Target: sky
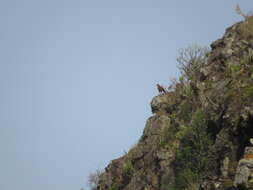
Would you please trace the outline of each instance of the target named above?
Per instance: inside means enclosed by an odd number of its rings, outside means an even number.
[[[194,44],[208,46],[213,41],[222,37],[226,28],[243,19],[233,11],[238,1],[203,0],[72,0],[0,0],[0,88],[0,190],[78,190],[82,187],[87,190],[87,176],[97,169],[102,169],[113,159],[120,157],[133,145],[137,142],[142,133],[147,119],[151,116],[150,101],[158,93],[155,85],[158,83],[168,87],[172,78],[179,76],[176,60],[179,49]],[[246,13],[253,9],[253,0],[240,0],[241,9]]]

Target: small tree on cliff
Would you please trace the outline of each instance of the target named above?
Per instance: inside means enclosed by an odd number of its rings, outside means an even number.
[[[99,183],[99,179],[102,173],[102,171],[98,169],[93,173],[90,173],[88,177],[88,183],[91,189],[91,190],[95,189],[98,185]]]
[[[191,46],[179,50],[179,56],[177,57],[178,67],[179,68],[181,73],[184,80],[189,81],[193,81],[199,78],[201,73],[200,71],[203,66],[207,63],[207,55],[209,51],[209,48],[196,45],[191,45]]]

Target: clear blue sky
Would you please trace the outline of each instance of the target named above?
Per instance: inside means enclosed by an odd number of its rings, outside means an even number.
[[[223,35],[225,28],[242,19],[234,11],[237,0],[224,1],[216,0],[80,0],[0,0],[0,88],[0,190],[79,190],[82,186],[87,188],[86,181],[87,175],[98,168],[103,168],[112,160],[122,155],[141,135],[147,118],[151,115],[149,103],[152,97],[158,94],[154,84],[168,85],[170,78],[178,76],[178,72],[175,61],[178,49],[193,44],[208,45]],[[253,8],[253,0],[244,0],[239,2],[242,9],[246,12]]]

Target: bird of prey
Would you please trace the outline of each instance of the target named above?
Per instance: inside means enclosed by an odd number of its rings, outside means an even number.
[[[162,85],[157,84],[157,88],[160,94],[161,93],[167,93],[167,91],[163,88],[165,87],[160,86]]]

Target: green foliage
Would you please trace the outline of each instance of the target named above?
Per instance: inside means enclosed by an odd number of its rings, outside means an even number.
[[[227,179],[223,182],[222,186],[225,190],[226,189],[233,187],[233,181],[231,179]]]
[[[192,88],[189,84],[185,85],[184,86],[183,92],[185,96],[189,98],[193,97],[194,93],[193,89]]]
[[[175,136],[177,139],[181,140],[185,137],[189,130],[191,130],[190,127],[189,127],[185,125],[181,124],[178,128],[178,130]]]
[[[242,68],[242,65],[244,64],[239,63],[241,64],[236,63],[238,64],[227,62],[229,63],[226,63],[225,73],[226,77],[233,78],[238,78],[238,76],[240,76]],[[244,62],[245,63],[242,59],[241,62]]]
[[[238,72],[239,70],[240,72],[241,66],[238,64],[231,64],[228,66],[228,70],[229,69],[231,74],[234,74]]]
[[[192,107],[193,107],[192,104],[187,101],[182,101],[180,105],[179,106],[179,110],[178,117],[184,121],[189,121],[191,119]]]
[[[180,76],[179,79],[180,82],[183,82],[185,80],[184,77],[185,76]]]
[[[176,187],[175,186],[175,185],[166,184],[162,184],[160,188],[162,190],[180,190]]]
[[[181,125],[177,134],[177,138],[181,139],[181,145],[176,155],[176,183],[177,187],[181,188],[185,188],[191,184],[200,181],[206,166],[207,162],[207,156],[209,148],[212,142],[211,138],[207,132],[207,122],[204,113],[200,110],[198,110],[193,114],[191,122],[189,126]]]
[[[113,183],[111,187],[110,186],[109,190],[119,190],[119,188],[117,184],[115,183]]]
[[[110,188],[108,189],[111,190],[119,190],[120,188],[118,181],[117,183],[117,179],[118,178],[114,177],[112,179],[112,184]]]
[[[163,137],[165,136],[161,136],[159,139],[159,146],[163,146],[167,144],[167,140]]]
[[[192,184],[198,182],[200,177],[199,174],[195,173],[191,170],[187,168],[186,168],[182,170],[181,170],[179,174],[177,176],[176,180],[176,184],[178,189],[184,189],[188,187]]]
[[[244,88],[243,92],[243,96],[246,97],[253,97],[253,86],[249,86],[245,88]]]
[[[159,142],[158,143],[160,144],[157,144],[161,147],[168,144],[172,144],[170,143],[174,141],[172,140],[175,140],[175,136],[177,129],[176,130],[175,126],[171,125],[170,127],[164,129],[163,132],[159,138]],[[176,118],[176,115],[175,116]]]
[[[132,174],[134,170],[134,168],[131,160],[129,158],[123,165],[123,175],[126,177],[130,177]]]
[[[173,120],[175,120],[177,116],[175,113],[171,113],[173,114],[170,114],[170,118]]]

